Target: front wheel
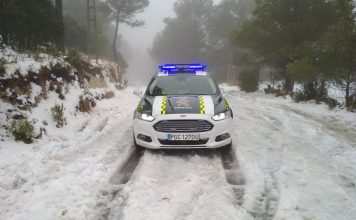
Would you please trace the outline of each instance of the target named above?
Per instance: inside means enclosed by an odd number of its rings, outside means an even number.
[[[224,152],[230,152],[232,149],[232,142],[230,142],[230,143],[218,149],[221,151]]]

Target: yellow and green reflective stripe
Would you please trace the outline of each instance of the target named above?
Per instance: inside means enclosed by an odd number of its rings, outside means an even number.
[[[200,114],[205,114],[205,107],[204,100],[202,96],[199,96],[199,100],[200,110]]]
[[[161,114],[164,115],[166,114],[166,110],[167,100],[167,96],[164,96],[162,100],[161,109]]]
[[[229,105],[226,99],[225,102],[225,106],[226,110],[229,110]]]
[[[142,108],[142,103],[141,100],[138,104],[137,108],[137,112],[141,112]]]

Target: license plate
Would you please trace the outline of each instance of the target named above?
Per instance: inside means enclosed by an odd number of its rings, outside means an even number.
[[[198,134],[167,134],[167,140],[174,141],[178,141],[191,140],[195,141],[196,140],[200,140],[200,135]]]

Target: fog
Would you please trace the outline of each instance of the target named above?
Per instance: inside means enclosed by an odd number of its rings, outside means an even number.
[[[230,21],[222,15],[233,16],[234,9],[228,6],[212,9],[212,5],[216,6],[221,2],[220,0],[200,1],[180,1],[180,15],[176,14],[173,9],[174,4],[178,0],[150,0],[149,5],[143,12],[135,14],[135,19],[142,20],[145,22],[145,26],[133,27],[120,22],[118,33],[119,37],[118,44],[118,50],[122,55],[128,65],[125,77],[130,84],[146,84],[147,82],[157,70],[157,65],[166,62],[192,62],[198,60],[207,64],[211,67],[224,66],[227,64],[221,62],[217,64],[216,61],[224,57],[230,56],[229,52],[226,52],[225,48],[231,48],[229,44],[224,43],[223,47],[217,48],[216,46],[222,44],[216,42],[227,42],[229,34],[236,26],[235,21]],[[113,40],[115,25],[107,10],[102,7],[98,6],[97,15],[98,24],[106,42],[101,41],[101,43],[98,53],[100,57],[112,59],[112,50],[111,46]],[[86,31],[86,0],[63,0],[64,9],[64,15],[74,19],[80,26],[82,33]],[[78,32],[73,34],[73,24],[67,19],[67,32],[65,44],[69,47],[74,47],[83,51],[87,50],[86,44],[82,43],[87,39]],[[200,31],[198,27],[203,27],[202,30],[207,28],[205,21],[208,18],[211,31],[211,35]],[[183,18],[186,16],[198,17],[196,22],[193,18],[188,21]],[[159,32],[161,34],[159,40],[155,40]],[[224,54],[219,54],[216,49],[220,50]],[[168,21],[164,22],[164,18],[170,18]],[[231,12],[226,10],[226,8],[231,8]],[[238,22],[239,19],[232,18]],[[224,23],[224,28],[220,25]],[[175,24],[178,24],[177,29]]]
[[[153,41],[156,35],[163,30],[165,25],[163,19],[169,17],[174,17],[173,7],[175,0],[150,0],[150,6],[142,13],[137,15],[137,18],[145,21],[146,23],[143,27],[133,28],[123,24],[119,29],[119,34],[122,35],[122,42],[120,50],[123,54],[129,66],[126,77],[129,81],[130,84],[139,84],[146,83],[157,70],[156,64],[149,55],[148,50],[152,47]],[[214,0],[215,5],[221,1],[219,0]]]
[[[156,68],[154,63],[148,53],[148,49],[151,48],[153,41],[157,33],[159,33],[164,27],[163,18],[174,16],[173,7],[175,0],[150,0],[150,6],[142,13],[137,15],[137,18],[145,21],[146,23],[143,27],[133,28],[123,24],[119,30],[119,34],[122,35],[122,43],[121,50],[129,66],[126,77],[129,80],[130,84],[143,83],[147,81],[154,73]]]

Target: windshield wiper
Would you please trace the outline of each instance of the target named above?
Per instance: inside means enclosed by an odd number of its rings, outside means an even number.
[[[174,113],[175,113],[174,109],[169,98],[167,96],[167,100],[173,112]]]

